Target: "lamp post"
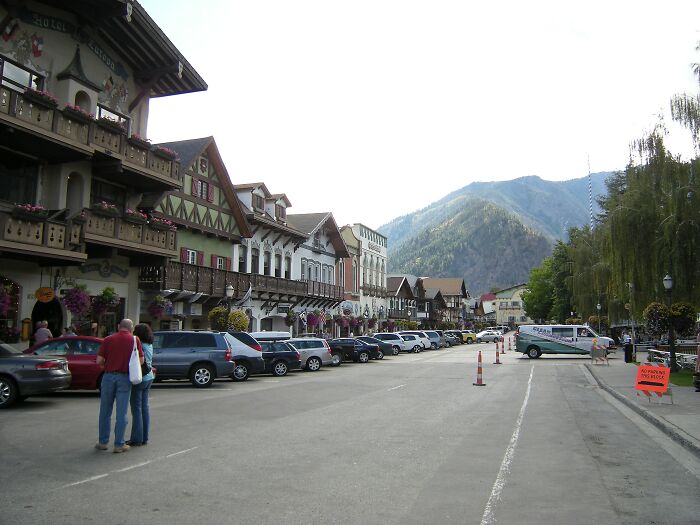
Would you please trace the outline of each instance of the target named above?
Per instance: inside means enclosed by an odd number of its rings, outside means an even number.
[[[669,339],[670,361],[670,366],[671,372],[677,372],[678,370],[676,359],[675,344],[675,335],[672,316],[669,316]],[[671,306],[671,297],[673,284],[673,280],[670,274],[667,274],[663,279],[663,285],[666,290],[669,310]]]
[[[225,289],[226,302],[227,306],[227,313],[231,313],[231,300],[233,297],[235,291],[233,286],[230,284],[228,284]]]
[[[598,315],[597,313],[598,321],[598,335],[601,335],[601,309],[602,307],[600,303],[597,303],[596,307],[597,309]]]

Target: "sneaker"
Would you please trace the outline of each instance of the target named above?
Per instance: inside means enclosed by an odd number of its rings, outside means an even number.
[[[108,449],[108,445],[97,442],[99,443],[95,444],[95,449],[103,451]]]
[[[127,445],[131,447],[138,447],[143,445],[146,443],[131,441],[130,440],[126,442],[126,446]]]
[[[114,447],[113,452],[114,453],[120,453],[128,451],[130,448],[131,447],[127,444],[122,445],[124,446],[118,447]]]

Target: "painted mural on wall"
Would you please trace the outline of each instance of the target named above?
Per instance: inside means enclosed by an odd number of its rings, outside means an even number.
[[[35,63],[32,59],[37,58],[42,56],[44,38],[36,33],[30,34],[27,30],[21,29],[18,20],[13,20],[6,28],[1,36],[0,49],[4,54],[24,66],[34,70],[47,77],[49,73],[45,71]]]
[[[103,90],[99,93],[98,98],[101,103],[119,112],[126,113],[126,109],[121,106],[127,102],[129,92],[126,83],[121,81],[116,82],[111,74],[106,75],[102,83]]]

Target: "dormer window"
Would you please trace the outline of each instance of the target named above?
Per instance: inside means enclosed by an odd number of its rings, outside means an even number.
[[[252,200],[254,208],[261,211],[264,210],[264,201],[263,197],[254,193],[252,197],[253,197],[253,200]]]
[[[276,215],[276,219],[282,221],[286,221],[286,208],[278,204],[276,204],[275,209]]]

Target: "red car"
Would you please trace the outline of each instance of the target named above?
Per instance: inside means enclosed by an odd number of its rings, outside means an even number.
[[[103,370],[96,362],[97,352],[103,339],[90,336],[70,336],[51,339],[35,345],[24,351],[24,353],[45,356],[60,356],[67,360],[69,369],[72,375],[70,389],[87,389],[91,390],[98,389],[101,381]]]

